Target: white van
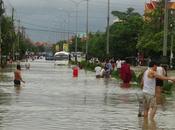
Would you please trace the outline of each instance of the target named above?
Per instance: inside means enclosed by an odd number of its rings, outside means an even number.
[[[68,65],[69,61],[69,53],[64,51],[59,51],[61,52],[56,52],[54,55],[55,65]]]

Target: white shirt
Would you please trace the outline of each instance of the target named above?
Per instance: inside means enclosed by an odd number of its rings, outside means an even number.
[[[164,76],[165,74],[165,69],[164,71],[163,67],[159,66],[161,67],[157,67],[157,69],[156,73],[161,76]]]
[[[155,94],[156,81],[155,78],[150,78],[148,77],[148,73],[150,70],[151,69],[147,69],[144,74],[143,79],[143,92],[147,93],[154,96]]]
[[[117,60],[116,62],[116,66],[117,68],[121,68],[121,62],[122,64],[121,60]]]
[[[96,68],[95,66],[96,75],[101,75],[101,69],[103,69],[99,66],[97,66]]]

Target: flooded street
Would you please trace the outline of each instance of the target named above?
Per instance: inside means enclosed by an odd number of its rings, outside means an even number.
[[[147,122],[140,118],[137,117],[138,111],[138,100],[136,94],[140,93],[140,89],[136,88],[125,89],[120,87],[119,82],[115,80],[95,79],[95,72],[85,72],[84,70],[80,70],[78,78],[72,78],[72,69],[66,66],[58,66],[54,67],[54,63],[51,61],[35,61],[31,63],[31,69],[26,71],[23,66],[22,71],[23,79],[27,82],[20,88],[14,88],[13,83],[13,72],[14,68],[8,68],[0,73],[0,130],[72,130],[175,130],[175,125],[174,121],[175,117],[175,94],[164,99],[164,105],[158,107],[157,116],[156,114],[155,122]]]

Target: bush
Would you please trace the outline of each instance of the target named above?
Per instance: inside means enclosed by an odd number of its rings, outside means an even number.
[[[174,86],[174,84],[170,82],[166,81],[164,81],[163,90],[165,93],[171,93]]]
[[[138,82],[138,79],[135,72],[132,70],[131,71],[132,78],[131,81],[136,82]]]
[[[113,75],[111,76],[115,78],[118,79],[120,78],[120,76],[118,71],[114,70],[111,75]]]

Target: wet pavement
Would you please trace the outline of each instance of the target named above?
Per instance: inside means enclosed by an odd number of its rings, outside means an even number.
[[[142,118],[137,118],[138,110],[138,100],[136,94],[140,93],[140,89],[136,88],[121,88],[118,81],[114,80],[96,79],[94,72],[80,70],[78,78],[72,78],[72,69],[66,66],[58,66],[54,67],[54,63],[51,61],[35,61],[31,63],[31,69],[29,70],[22,69],[23,79],[27,82],[21,85],[21,88],[15,88],[13,85],[13,70],[15,69],[10,67],[4,70],[1,70],[0,77],[0,130],[72,130],[175,130],[175,125],[174,121],[175,117],[175,94],[168,96],[162,100],[163,105],[159,105],[155,121],[148,122]]]

